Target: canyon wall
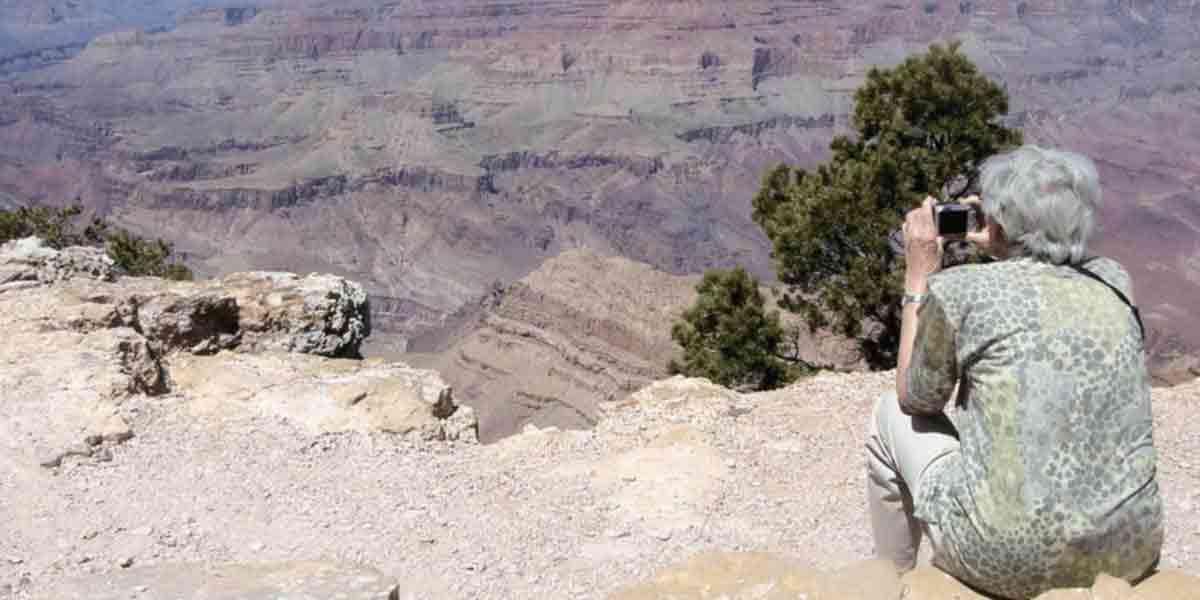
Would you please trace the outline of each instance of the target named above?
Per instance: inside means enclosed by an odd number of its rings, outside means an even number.
[[[977,65],[1008,88],[1012,120],[1032,142],[1081,150],[1097,159],[1106,191],[1097,250],[1124,260],[1134,275],[1159,364],[1175,363],[1200,345],[1200,307],[1200,209],[1196,189],[1199,89],[1195,56],[1200,10],[1183,2],[913,2],[519,1],[496,3],[419,0],[389,3],[304,1],[247,3],[184,13],[169,30],[107,32],[49,66],[0,78],[0,206],[79,201],[136,231],[167,236],[202,276],[250,268],[334,272],[360,281],[390,308],[380,331],[403,340],[440,329],[454,312],[495,285],[513,283],[562,251],[577,248],[634,259],[678,275],[739,263],[766,278],[772,274],[767,241],[748,216],[762,170],[779,161],[810,165],[825,157],[831,136],[846,131],[853,91],[872,65],[891,65],[937,41],[957,39]]]

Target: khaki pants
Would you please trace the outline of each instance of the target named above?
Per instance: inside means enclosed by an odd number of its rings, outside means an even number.
[[[923,472],[937,460],[960,449],[955,429],[944,415],[933,417],[904,415],[900,410],[896,393],[884,393],[877,401],[869,425],[867,440],[868,499],[876,556],[892,560],[899,569],[908,570],[915,566],[922,536],[929,536],[935,556],[940,543],[940,535],[936,527],[914,518],[912,498],[920,488]]]

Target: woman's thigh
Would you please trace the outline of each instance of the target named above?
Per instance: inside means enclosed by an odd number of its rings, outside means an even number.
[[[943,414],[932,416],[912,416],[904,414],[900,409],[895,393],[890,391],[879,399],[875,411],[875,429],[892,457],[899,475],[914,497],[920,484],[921,476],[929,466],[939,459],[958,451],[960,446],[956,431],[948,418]]]

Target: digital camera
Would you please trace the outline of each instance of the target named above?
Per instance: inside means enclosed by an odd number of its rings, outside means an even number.
[[[978,231],[980,222],[978,205],[972,204],[946,203],[933,206],[933,215],[939,236],[950,237],[960,237],[969,232]]]

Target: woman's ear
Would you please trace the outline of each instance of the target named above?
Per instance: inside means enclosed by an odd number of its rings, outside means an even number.
[[[1008,240],[1002,227],[996,222],[990,219],[987,219],[983,230],[977,234],[977,238],[967,238],[977,244],[979,248],[994,259],[1001,260],[1008,257]]]

